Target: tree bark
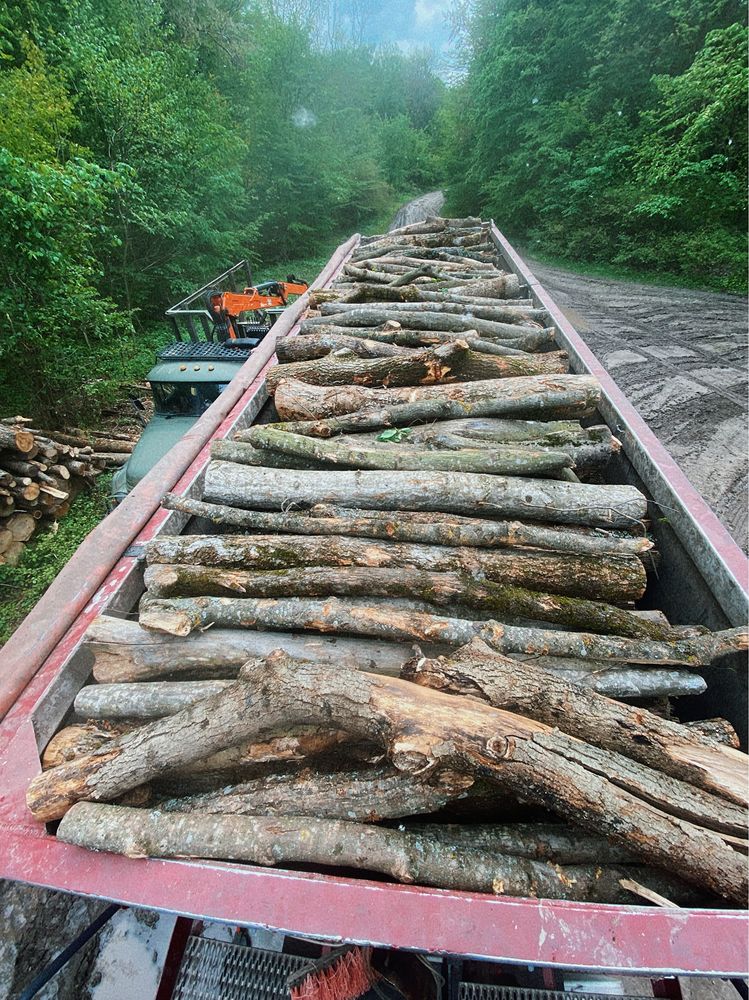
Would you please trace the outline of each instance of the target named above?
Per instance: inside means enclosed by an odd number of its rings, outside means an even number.
[[[731,652],[747,649],[747,632],[742,629],[725,630],[693,639],[664,642],[506,625],[490,620],[471,621],[377,603],[376,599],[340,601],[333,597],[327,600],[294,598],[280,599],[242,599],[213,597],[154,599],[145,595],[141,602],[140,623],[147,628],[183,637],[198,628],[214,625],[231,628],[297,629],[394,639],[434,642],[457,646],[481,639],[497,652],[597,659],[646,664],[701,666]]]
[[[580,899],[592,902],[631,902],[634,898],[619,882],[630,874],[653,889],[683,902],[695,901],[696,896],[676,880],[636,865],[602,869],[594,865],[562,868],[551,863],[485,853],[467,848],[459,850],[436,839],[371,825],[300,817],[198,816],[80,802],[63,820],[56,835],[64,842],[95,850],[114,852],[133,857],[179,857],[192,856],[250,862],[265,865],[313,864],[361,869],[383,873],[400,882],[432,885],[449,889],[546,898]]]
[[[465,472],[524,476],[549,474],[573,465],[573,458],[564,451],[525,447],[499,446],[489,449],[473,447],[451,451],[423,451],[416,448],[391,446],[387,447],[349,444],[340,439],[327,440],[290,433],[267,425],[256,425],[247,436],[250,444],[234,443],[233,461],[242,462],[242,456],[256,449],[279,453],[299,460],[360,469]]]
[[[391,569],[376,567],[319,567],[263,572],[217,569],[193,565],[151,565],[145,571],[145,584],[151,597],[218,596],[242,595],[247,597],[336,596],[417,598],[439,606],[449,606],[456,603],[489,614],[544,621],[594,632],[634,637],[663,639],[674,638],[669,629],[615,606],[585,599],[566,597],[478,580],[466,574],[425,572],[417,569]],[[87,714],[100,717],[96,712],[79,710],[79,714]]]
[[[35,438],[33,433],[19,425],[11,425],[0,423],[0,447],[12,451],[20,453],[23,455],[29,453],[34,448],[35,442]]]
[[[320,636],[213,629],[185,640],[146,631],[135,622],[107,616],[99,616],[90,625],[86,634],[86,649],[93,657],[93,677],[100,683],[152,680],[167,677],[223,678],[236,676],[241,666],[248,660],[280,648],[294,656],[340,665],[344,669],[360,669],[397,675],[411,653],[410,647],[402,643]]]
[[[362,509],[434,511],[597,527],[630,529],[646,516],[647,500],[636,488],[625,485],[572,484],[559,481],[434,472],[392,472],[385,476],[381,472],[332,470],[323,474],[289,470],[271,470],[215,461],[207,465],[204,499],[241,507],[249,502],[257,509],[286,510],[292,503],[305,507],[325,503]]]
[[[338,351],[349,351],[361,358],[408,356],[413,349],[403,346],[362,338],[324,332],[320,332],[302,337],[287,337],[277,343],[276,352],[279,362],[283,363],[307,361],[321,358]]]
[[[525,358],[528,354],[551,351],[556,345],[555,328],[537,329],[526,327],[516,327],[520,336],[508,336],[504,338],[482,338],[470,331],[456,332],[429,330],[415,330],[404,328],[397,322],[389,326],[367,327],[352,327],[323,324],[299,332],[303,335],[289,340],[303,342],[321,336],[364,340],[368,343],[380,343],[412,349],[420,349],[462,340],[473,350],[479,353],[501,356]]]
[[[264,777],[255,780],[227,786],[218,791],[172,799],[160,804],[159,808],[166,812],[186,812],[216,815],[303,816],[371,823],[383,820],[436,812],[453,799],[463,797],[467,789],[473,785],[474,779],[469,775],[445,769],[423,780],[399,771],[389,764],[373,768],[332,772],[308,770]]]
[[[495,582],[534,589],[545,587],[549,592],[622,602],[642,597],[646,581],[644,569],[637,556],[593,556],[517,549],[486,552],[479,549],[372,541],[341,536],[249,535],[160,536],[146,545],[147,564],[176,564],[234,569],[277,570],[308,566],[387,568],[413,567],[435,573],[458,572]]]
[[[582,529],[528,525],[517,522],[489,521],[436,512],[420,516],[417,512],[362,510],[317,505],[308,511],[273,512],[248,510],[167,494],[162,500],[162,506],[231,527],[265,533],[362,536],[391,541],[469,547],[529,547],[555,551],[596,554],[641,555],[652,549],[652,542],[646,537],[623,537],[598,529],[589,533]]]
[[[684,723],[685,728],[699,733],[717,742],[736,749],[740,749],[740,740],[733,726],[727,720],[720,718],[694,721]]]
[[[275,366],[268,371],[266,382],[269,392],[273,394],[279,382],[290,378],[315,385],[330,386],[358,385],[371,387],[410,386],[448,382],[476,382],[492,379],[506,379],[526,376],[565,374],[568,370],[566,352],[545,353],[525,358],[486,355],[469,349],[465,340],[454,340],[453,342],[405,355],[385,358],[359,358],[351,354],[329,354],[320,358]]]
[[[714,794],[683,793],[683,807],[694,811],[688,818],[728,833],[743,834],[747,828],[746,755],[676,723],[642,709],[629,706],[568,682],[551,672],[540,669],[530,662],[522,663],[497,655],[482,643],[473,643],[448,658],[428,659],[421,657],[406,664],[403,675],[418,683],[456,694],[478,695],[493,705],[540,721],[587,742],[619,753],[660,772]],[[695,811],[705,810],[703,819],[696,819]],[[740,805],[733,808],[725,798]]]
[[[548,321],[548,311],[516,302],[503,305],[493,301],[491,305],[467,307],[466,303],[449,301],[439,294],[436,302],[428,300],[372,303],[363,309],[360,304],[333,302],[320,304],[321,322],[331,322],[326,318],[334,315],[357,319],[362,318],[362,314],[373,315],[375,320],[362,325],[377,325],[387,319],[397,319],[404,325],[419,328],[413,320],[414,315],[422,317],[428,322],[439,317],[452,321],[482,322],[504,324],[544,323]],[[411,298],[410,290],[401,290],[401,295]],[[430,295],[416,290],[417,296]],[[445,329],[437,325],[434,329]],[[361,325],[357,322],[348,325]]]
[[[353,418],[347,422],[346,430],[369,429],[407,423],[423,423],[438,419],[493,416],[519,418],[576,419],[592,415],[600,399],[600,387],[595,380],[587,376],[561,374],[532,376],[442,385],[392,388],[367,388],[355,386],[317,387],[290,378],[277,384],[274,401],[281,420],[312,420],[348,414],[361,410],[368,411],[357,415],[361,428]],[[409,404],[398,411],[392,408],[403,404]]]
[[[98,720],[102,719],[157,718],[174,714],[183,708],[223,690],[232,680],[203,680],[197,681],[165,682],[87,685],[82,688],[76,697],[74,705],[76,713],[80,716]]]
[[[513,326],[511,316],[507,316],[505,321],[487,318],[480,314],[502,315],[505,311],[483,306],[474,308],[472,314],[468,314],[466,304],[455,304],[455,313],[443,307],[442,303],[419,302],[415,303],[385,303],[386,308],[375,308],[375,302],[365,308],[353,303],[349,309],[345,309],[346,303],[326,303],[321,306],[321,315],[319,319],[311,318],[304,321],[303,332],[315,332],[314,327],[329,324],[347,327],[372,327],[392,319],[411,329],[433,330],[454,333],[471,332],[481,337],[502,339],[512,338],[515,332],[519,340],[531,331],[521,326]],[[405,306],[419,305],[420,311],[405,310]],[[525,317],[526,322],[532,318],[527,311]],[[434,311],[428,311],[427,306],[435,306]]]
[[[307,383],[329,386],[349,385],[378,386],[408,386],[437,383],[449,379],[455,381],[455,370],[468,353],[466,345],[461,340],[435,348],[390,358],[359,359],[355,357],[331,355],[311,361],[275,366],[269,369],[266,378],[266,385],[271,396],[282,379],[294,378]]]
[[[395,679],[306,663],[292,663],[280,653],[261,662],[247,665],[236,685],[169,718],[155,721],[83,758],[38,775],[30,785],[26,801],[38,821],[61,818],[79,800],[107,801],[171,768],[178,767],[280,725],[323,723],[342,726],[354,735],[384,743],[396,768],[417,775],[442,767],[482,774],[503,788],[548,807],[592,831],[608,836],[637,855],[718,894],[743,903],[748,886],[744,859],[723,842],[719,835],[669,815],[574,759],[574,749],[587,746],[536,723],[469,698],[458,698]],[[100,835],[110,828],[97,820],[85,826]],[[71,824],[62,824],[57,835],[72,842]],[[136,831],[141,837],[145,828],[145,814],[139,810]],[[75,815],[103,815],[88,805],[77,810]],[[112,823],[112,834],[125,830],[122,821]],[[88,845],[108,849],[109,839]],[[311,837],[309,842],[320,846],[321,838]],[[128,853],[149,853],[136,847]]]

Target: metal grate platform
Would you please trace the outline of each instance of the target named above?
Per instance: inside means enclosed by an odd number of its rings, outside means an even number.
[[[175,342],[159,350],[158,355],[159,360],[199,361],[206,360],[245,360],[251,354],[251,348],[246,346],[229,347],[222,343],[198,341],[200,342]],[[262,327],[263,333],[267,332],[268,327]]]
[[[199,937],[190,936],[173,995],[173,1000],[289,1000],[290,994],[286,984],[289,976],[308,964],[308,959]]]
[[[289,1000],[290,994],[286,985],[289,975],[299,970],[309,963],[308,959],[191,935],[188,941],[173,995],[173,1000]],[[600,993],[561,991],[461,983],[459,995],[460,1000],[612,1000]],[[647,998],[629,995],[619,1000],[647,1000]]]

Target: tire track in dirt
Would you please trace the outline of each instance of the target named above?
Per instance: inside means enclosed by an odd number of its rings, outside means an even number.
[[[747,492],[749,488],[749,464],[747,456],[747,391],[748,387],[747,302],[740,296],[687,289],[653,286],[585,276],[530,260],[528,264],[603,363],[743,549],[747,550]]]

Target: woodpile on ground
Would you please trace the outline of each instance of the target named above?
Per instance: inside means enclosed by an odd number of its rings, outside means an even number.
[[[641,606],[658,559],[648,535],[648,500],[636,487],[609,482],[608,467],[621,445],[595,414],[601,390],[593,378],[571,374],[552,330],[514,276],[504,271],[480,220],[433,220],[363,241],[331,289],[316,293],[299,335],[282,342],[267,381],[277,417],[214,444],[201,496],[165,496],[164,507],[184,513],[189,534],[160,536],[146,546],[145,589],[137,622],[106,616],[94,621],[86,637],[94,674],[76,698],[73,715],[44,750],[43,771],[30,785],[27,804],[40,821],[61,820],[56,836],[73,845],[136,856],[217,858],[261,864],[310,865],[454,889],[589,901],[705,905],[746,902],[747,760],[726,720],[681,724],[669,699],[705,691],[700,669],[747,648],[747,632],[671,623],[661,611]]]
[[[127,460],[135,442],[130,434],[115,432],[98,434],[77,429],[57,431],[38,430],[27,417],[16,417],[0,421],[0,564],[16,565],[20,559],[25,545],[39,527],[66,516],[77,492],[90,483],[103,470],[113,468]]]

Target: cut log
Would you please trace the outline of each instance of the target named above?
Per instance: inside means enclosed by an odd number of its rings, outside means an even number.
[[[505,625],[493,620],[472,621],[396,607],[394,603],[380,604],[375,599],[339,601],[336,597],[321,601],[295,598],[273,600],[204,597],[194,598],[153,599],[145,595],[141,602],[140,623],[146,628],[180,637],[210,625],[232,628],[294,629],[385,638],[464,645],[476,638],[481,639],[497,652],[545,655],[668,665],[701,666],[729,653],[746,650],[747,634],[746,629],[731,629],[687,640],[664,642]]]
[[[668,814],[575,759],[575,748],[594,749],[535,722],[489,706],[472,698],[458,698],[395,679],[299,662],[280,654],[246,665],[238,682],[220,693],[166,719],[159,720],[112,741],[98,751],[37,776],[28,788],[27,803],[38,822],[60,818],[79,800],[108,801],[164,772],[280,725],[325,723],[344,727],[354,735],[381,740],[398,770],[421,775],[444,766],[490,777],[502,788],[543,804],[590,830],[608,836],[638,856],[717,894],[743,903],[748,888],[745,860],[714,833]],[[122,821],[106,824],[97,820],[86,824],[87,834],[124,831]],[[138,810],[136,832],[142,838],[147,814]],[[246,818],[221,817],[221,822],[246,822]],[[73,840],[63,823],[57,835]],[[147,853],[142,847],[122,848],[130,853]],[[97,846],[111,850],[110,835]],[[323,839],[312,836],[308,842],[319,846]],[[179,736],[188,731],[194,736],[189,741]],[[73,815],[86,814],[87,804]],[[202,853],[194,840],[191,851]]]
[[[412,567],[437,573],[456,571],[495,582],[539,589],[543,586],[550,592],[622,602],[639,598],[644,591],[646,580],[641,560],[633,556],[592,556],[579,554],[504,549],[487,552],[478,549],[371,541],[344,536],[208,535],[160,536],[146,544],[147,564],[175,564],[250,569],[278,570],[306,566],[355,566],[389,568]]]
[[[35,445],[35,438],[32,432],[18,425],[0,424],[0,448],[5,448],[23,454],[29,453]]]
[[[417,330],[422,322],[428,324],[433,320],[439,324],[446,323],[477,322],[482,325],[487,322],[486,333],[492,334],[491,324],[544,323],[548,321],[548,311],[514,302],[502,305],[493,300],[491,305],[467,307],[465,303],[447,301],[442,294],[434,293],[438,301],[373,302],[364,307],[358,304],[333,302],[320,304],[321,321],[328,321],[331,316],[347,316],[345,325],[376,325],[387,319],[394,319]],[[435,325],[434,329],[464,329],[467,327]],[[411,291],[402,290],[401,294],[410,297]],[[417,295],[421,297],[422,293],[415,289]],[[342,322],[339,318],[333,322]]]
[[[379,343],[393,347],[401,347],[403,351],[436,346],[462,340],[474,351],[492,355],[525,358],[527,354],[552,350],[556,346],[555,329],[517,328],[519,335],[504,339],[480,337],[470,331],[452,332],[429,330],[414,330],[402,327],[398,322],[376,327],[350,327],[328,324],[318,325],[307,331],[300,331],[305,335],[290,339],[295,345],[294,351],[302,351],[308,339],[314,344],[319,337],[336,338],[342,341],[363,341],[368,344]]]
[[[740,749],[740,740],[733,726],[727,720],[720,718],[694,721],[684,723],[685,728],[692,730],[705,736],[714,741],[736,749]]]
[[[449,379],[455,380],[454,370],[463,360],[469,351],[463,342],[457,341],[435,348],[389,358],[359,359],[351,355],[329,355],[315,360],[276,366],[269,369],[266,378],[266,385],[272,396],[281,379],[294,378],[308,383],[330,386],[354,385],[373,386],[408,386],[437,383]]]
[[[434,472],[359,472],[334,470],[324,473],[256,468],[214,461],[206,468],[205,499],[242,507],[251,503],[255,509],[288,510],[291,504],[306,507],[322,503],[365,509],[435,511],[608,528],[630,528],[646,516],[647,501],[637,488],[625,485],[570,484],[557,481]]]
[[[101,720],[95,723],[89,722],[64,727],[52,737],[42,755],[42,769],[47,770],[92,752],[110,740],[135,728],[135,724],[111,723]]]
[[[562,868],[554,864],[517,857],[488,854],[466,848],[457,851],[454,846],[418,835],[366,824],[298,817],[198,816],[81,802],[65,817],[56,834],[61,841],[94,850],[119,853],[132,857],[198,857],[250,862],[263,865],[308,864],[341,866],[381,872],[400,882],[419,883],[457,890],[549,898],[581,899],[593,902],[628,902],[634,898],[619,882],[630,874],[655,890],[686,903],[698,898],[675,879],[638,866],[601,868],[594,865]]]
[[[640,618],[628,611],[612,605],[579,598],[565,597],[480,580],[466,574],[425,572],[417,569],[390,569],[378,567],[318,567],[273,571],[268,573],[190,565],[150,565],[145,572],[145,584],[151,597],[165,597],[242,595],[247,597],[336,596],[416,598],[438,606],[449,606],[456,603],[496,616],[544,621],[594,632],[646,638],[673,639],[669,628]],[[85,711],[77,708],[80,713],[104,718],[107,713]]]
[[[600,398],[600,388],[595,380],[587,376],[571,375],[540,375],[499,380],[495,379],[465,383],[393,388],[367,388],[355,386],[318,387],[292,379],[282,380],[276,388],[274,401],[281,420],[314,420],[367,410],[346,422],[345,430],[365,430],[402,424],[423,423],[438,419],[496,416],[519,418],[575,419],[593,415]]]
[[[19,542],[24,542],[30,539],[37,527],[36,519],[31,514],[24,512],[17,512],[4,521],[3,527],[10,532],[14,541]]]
[[[219,791],[168,800],[158,807],[167,812],[188,812],[212,815],[305,816],[371,823],[390,818],[398,818],[436,812],[452,800],[463,796],[474,783],[472,776],[445,769],[422,780],[387,765],[380,767],[347,771],[302,771],[270,776],[239,784],[226,786]]]
[[[589,533],[582,529],[533,525],[511,522],[481,520],[436,512],[420,516],[417,512],[363,510],[317,505],[308,511],[271,512],[248,510],[167,494],[161,499],[163,507],[207,519],[213,523],[256,532],[320,535],[344,535],[377,538],[390,541],[473,547],[527,547],[567,552],[632,555],[641,555],[652,548],[652,542],[644,537],[624,537],[598,529]]]
[[[492,449],[470,448],[452,451],[423,451],[415,448],[379,447],[353,446],[340,439],[326,440],[291,433],[265,425],[256,425],[248,436],[250,445],[230,441],[230,449],[223,447],[211,451],[214,457],[240,462],[255,449],[274,452],[307,462],[312,461],[328,465],[362,469],[463,472],[522,476],[545,475],[573,465],[573,458],[564,451],[524,447],[498,446]]]
[[[597,746],[613,750],[660,772],[715,794],[700,795],[695,791],[681,793],[686,818],[728,833],[741,834],[747,830],[747,807],[746,755],[667,719],[663,719],[641,708],[634,708],[573,684],[528,662],[523,663],[497,655],[482,643],[472,643],[448,658],[432,659],[418,657],[404,667],[404,676],[440,690],[482,696],[492,705],[538,720]],[[662,777],[661,795],[666,795],[666,778]],[[732,808],[725,798],[741,806]],[[700,809],[705,811],[701,818],[696,815]]]
[[[203,680],[195,681],[89,685],[82,688],[76,697],[74,705],[76,713],[80,716],[97,720],[106,719],[139,719],[158,718],[174,714],[183,708],[223,690],[232,680]]]
[[[349,351],[361,358],[408,356],[411,352],[411,348],[398,346],[393,344],[338,334],[329,334],[324,331],[302,337],[288,337],[278,342],[276,349],[278,360],[282,363],[307,361],[324,357],[331,353],[344,350]]]
[[[101,684],[183,676],[234,678],[243,664],[253,657],[264,656],[279,648],[294,656],[340,665],[345,669],[360,669],[397,675],[411,654],[410,648],[400,642],[389,642],[275,632],[271,633],[215,629],[193,636],[187,641],[146,631],[135,622],[108,616],[98,616],[86,631],[86,648],[94,657],[94,678]]]

